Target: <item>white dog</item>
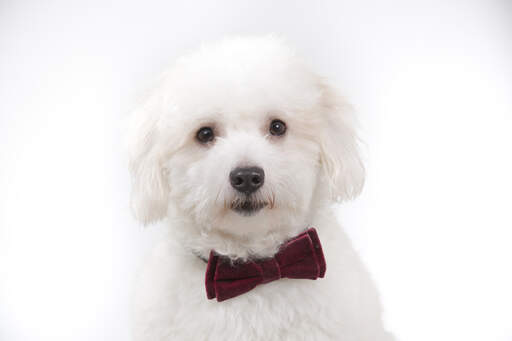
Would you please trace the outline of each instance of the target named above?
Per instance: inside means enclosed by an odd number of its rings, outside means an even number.
[[[165,218],[169,227],[168,237],[157,246],[142,271],[137,287],[135,310],[135,340],[314,340],[373,341],[392,340],[392,336],[383,330],[377,292],[367,272],[331,211],[331,202],[354,198],[361,190],[364,180],[364,169],[358,154],[356,133],[346,103],[327,82],[308,69],[280,39],[268,36],[229,39],[202,48],[196,52],[181,58],[164,75],[158,85],[135,112],[129,131],[130,166],[133,183],[132,206],[136,218],[146,225]],[[312,227],[316,228],[324,252],[327,269],[324,278],[304,279],[278,278],[222,301],[206,298],[205,275],[210,252],[234,267],[267,260],[278,252],[284,243]]]

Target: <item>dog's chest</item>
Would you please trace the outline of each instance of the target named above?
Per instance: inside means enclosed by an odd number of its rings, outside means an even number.
[[[323,340],[336,339],[335,334],[344,318],[336,288],[337,276],[326,274],[325,278],[316,280],[300,279],[282,279],[258,286],[249,292],[234,298],[221,302],[207,299],[204,284],[206,264],[187,255],[166,255],[153,266],[147,268],[146,279],[152,283],[147,285],[155,291],[146,294],[141,300],[144,307],[137,309],[144,314],[137,318],[144,320],[147,327],[146,333],[155,334],[155,339],[162,340],[311,340],[319,339]]]
[[[175,326],[181,326],[190,324],[190,329],[197,338],[197,331],[202,329],[204,335],[210,335],[212,340],[275,340],[301,340],[306,335],[321,335],[323,340],[327,339],[331,330],[334,334],[335,325],[339,322],[339,316],[335,314],[337,303],[333,301],[334,297],[329,295],[329,279],[323,279],[315,281],[305,279],[301,280],[284,279],[261,285],[249,292],[234,298],[221,302],[214,300],[207,300],[201,278],[201,285],[190,285],[183,291],[184,297],[189,297],[189,302],[180,299],[180,312],[175,315]],[[190,282],[197,280],[196,276],[191,276]]]

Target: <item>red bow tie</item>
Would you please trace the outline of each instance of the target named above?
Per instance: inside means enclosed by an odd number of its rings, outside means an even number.
[[[298,279],[316,279],[325,275],[326,265],[321,245],[315,228],[311,228],[284,244],[274,257],[240,264],[233,264],[225,257],[217,255],[214,251],[210,252],[205,279],[206,290],[208,299],[212,299],[216,297],[218,302],[246,293],[258,285],[270,282],[284,277]]]

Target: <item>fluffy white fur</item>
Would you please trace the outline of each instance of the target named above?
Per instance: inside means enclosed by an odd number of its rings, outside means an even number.
[[[134,113],[128,136],[130,152],[130,168],[133,182],[132,207],[136,218],[145,224],[164,219],[169,226],[168,236],[156,248],[141,271],[135,294],[135,340],[308,340],[381,341],[393,339],[383,328],[377,292],[367,272],[331,211],[331,202],[353,198],[361,191],[364,179],[364,169],[358,153],[356,132],[347,105],[327,81],[314,73],[277,37],[268,36],[230,39],[203,47],[198,51],[178,59],[172,68],[165,73],[156,87]],[[204,279],[206,264],[198,256],[206,258],[212,249],[233,259],[250,259],[272,256],[284,241],[298,234],[309,226],[317,228],[326,256],[327,270],[325,278],[314,281],[282,279],[256,288],[248,293],[220,303],[206,298]],[[229,207],[241,197],[231,187],[228,175],[237,166],[259,166],[265,170],[265,181],[254,199],[267,205],[252,216],[239,215]],[[196,133],[203,126],[213,127],[217,138],[211,143],[203,146],[195,139]],[[269,134],[268,127],[273,118],[286,122],[287,132],[282,138]]]

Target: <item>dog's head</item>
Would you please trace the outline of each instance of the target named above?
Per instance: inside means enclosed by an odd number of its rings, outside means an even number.
[[[273,37],[231,39],[204,47],[198,51],[182,58],[164,75],[160,83],[134,113],[129,135],[130,165],[133,184],[132,207],[136,217],[143,223],[154,222],[168,215],[170,211],[188,219],[205,231],[216,230],[234,234],[262,233],[284,226],[305,224],[318,200],[342,200],[354,197],[360,192],[364,177],[364,170],[358,153],[356,133],[346,104],[327,82],[310,71],[280,39]]]

